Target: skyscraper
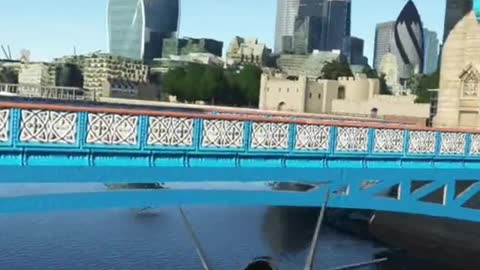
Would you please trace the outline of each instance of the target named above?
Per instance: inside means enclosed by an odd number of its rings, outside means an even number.
[[[399,73],[401,79],[409,79],[413,74],[422,73],[423,69],[424,53],[424,40],[423,25],[417,9],[414,3],[410,0],[409,0],[401,11],[394,28],[394,36],[395,46],[397,53],[397,60],[399,63]]]
[[[394,51],[394,33],[395,21],[386,22],[377,24],[376,28],[375,41],[374,56],[373,65],[375,70],[380,71],[380,65],[385,54],[389,53]]]
[[[108,7],[108,42],[109,52],[113,54],[139,60],[150,60],[154,58],[161,57],[164,38],[175,36],[178,30],[179,14],[180,11],[179,0],[109,0]]]
[[[351,0],[328,0],[327,2],[326,29],[327,27],[326,34],[325,44],[326,50],[342,50],[345,42],[348,37],[350,37],[351,31]]]
[[[445,41],[448,35],[453,28],[472,8],[472,0],[446,0],[446,10],[444,28],[444,32],[443,41]]]
[[[364,40],[357,37],[355,37],[351,36],[351,37],[346,38],[344,44],[344,50],[343,48],[344,53],[347,58],[349,63],[353,65],[366,65],[368,64],[368,60],[364,55]]]
[[[424,46],[425,50],[424,57],[424,66],[423,70],[425,74],[430,74],[434,73],[437,69],[439,60],[439,41],[437,33],[433,31],[431,31],[425,28],[424,31]]]
[[[308,54],[312,52],[320,44],[321,40],[320,32],[314,31],[314,29],[320,28],[322,24],[321,17],[309,16],[297,16],[295,22],[293,50],[294,54]]]
[[[277,0],[277,14],[276,21],[275,40],[274,53],[280,53],[286,50],[293,50],[293,39],[295,19],[298,14],[300,0]]]

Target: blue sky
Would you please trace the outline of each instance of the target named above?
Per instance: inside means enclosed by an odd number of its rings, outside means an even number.
[[[0,25],[4,26],[0,32],[0,44],[11,45],[13,57],[18,57],[20,50],[26,48],[30,50],[34,60],[49,60],[55,57],[73,53],[74,44],[77,48],[77,53],[86,53],[98,50],[106,50],[106,12],[107,0],[15,0],[13,1],[3,1],[1,8]],[[228,45],[233,36],[238,35],[248,37],[257,37],[273,48],[276,7],[276,0],[182,0],[181,26],[180,35],[185,36],[214,38],[225,42],[224,47]],[[406,0],[352,0],[353,5],[352,22],[352,34],[366,40],[365,54],[371,59],[373,52],[373,42],[376,23],[395,19],[398,15]],[[426,27],[437,32],[442,37],[445,0],[415,0]]]

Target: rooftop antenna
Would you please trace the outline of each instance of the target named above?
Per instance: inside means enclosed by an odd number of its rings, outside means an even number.
[[[73,49],[73,55],[76,56],[77,54],[76,50],[76,46],[74,44]]]
[[[1,48],[4,54],[6,59],[8,59],[8,55],[6,50],[5,49],[3,45],[1,45]]]
[[[10,45],[7,45],[8,53],[8,57],[9,55],[8,59],[11,60],[12,60],[12,56],[10,48]]]

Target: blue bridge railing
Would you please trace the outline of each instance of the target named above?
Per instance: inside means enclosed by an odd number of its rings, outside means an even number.
[[[47,209],[111,207],[131,207],[143,205],[161,205],[178,203],[229,204],[253,204],[311,206],[319,206],[326,191],[336,195],[331,199],[330,206],[394,211],[434,215],[465,219],[480,219],[476,206],[480,176],[480,131],[438,130],[390,124],[326,121],[314,119],[287,119],[283,117],[273,117],[171,112],[165,111],[113,109],[45,104],[3,103],[0,107],[0,183],[110,183],[229,182],[272,182],[311,183],[315,188],[306,192],[245,191],[233,190],[222,191],[206,190],[137,191],[57,194],[8,197],[0,200],[0,211],[24,211]]]

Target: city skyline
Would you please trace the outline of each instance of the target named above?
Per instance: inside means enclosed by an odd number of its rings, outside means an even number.
[[[101,3],[65,2],[58,0],[43,0],[42,4],[25,0],[8,2],[4,7],[5,16],[0,18],[0,23],[7,25],[15,19],[15,27],[11,27],[5,31],[1,44],[10,45],[14,57],[18,57],[20,50],[26,48],[32,51],[32,60],[49,60],[55,57],[73,53],[74,44],[79,54],[100,50],[107,51],[107,30],[105,26],[107,1],[98,1]],[[272,48],[274,44],[276,5],[276,0],[265,0],[260,2],[252,0],[232,1],[225,3],[212,0],[183,0],[181,8],[180,31],[180,36],[213,38],[223,41],[227,47],[233,36],[238,35],[258,38]],[[352,5],[352,35],[365,40],[365,55],[372,61],[374,43],[375,25],[380,22],[395,19],[405,2],[404,0],[381,1],[363,0],[353,0]],[[445,0],[426,0],[415,1],[421,14],[426,27],[438,33],[439,37],[443,35],[443,27]],[[84,14],[80,14],[75,11],[90,9],[87,21]],[[383,12],[371,12],[372,6]],[[23,12],[18,20],[20,7]],[[216,8],[213,13],[211,8],[213,4]],[[64,9],[66,12],[57,12]]]

